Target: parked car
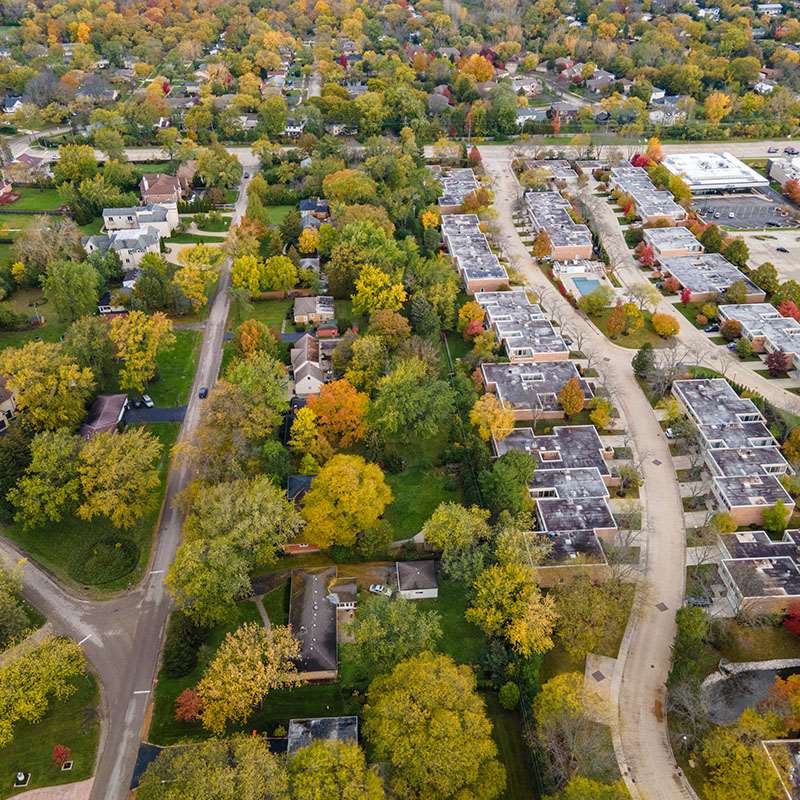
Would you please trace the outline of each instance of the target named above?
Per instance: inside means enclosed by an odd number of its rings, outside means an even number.
[[[369,592],[377,595],[381,595],[387,597],[391,597],[393,593],[392,589],[386,585],[380,584],[371,584],[369,587]]]
[[[141,399],[137,398],[132,401],[133,408],[139,409],[143,407],[143,403]]]
[[[714,333],[719,332],[720,328],[718,323],[711,323],[704,328],[705,333]]]
[[[800,150],[792,146],[791,146],[784,148],[784,153],[788,155],[796,155],[800,154]]]
[[[568,347],[572,347],[574,343],[571,337],[564,335],[562,338],[564,342]]]
[[[776,247],[776,249],[777,252],[785,253],[789,253],[789,250],[786,248],[782,246]]]
[[[666,438],[671,440],[676,438],[676,434],[675,433],[671,427],[669,427],[665,430],[665,434]]]
[[[728,350],[733,351],[737,350],[736,349],[737,343],[735,342],[731,342],[726,345]]]
[[[201,387],[198,395],[200,399],[206,399],[208,395],[208,388],[206,387]]]
[[[767,150],[768,153],[773,154],[771,153],[776,153],[778,152],[778,148],[776,147],[769,147]]]
[[[733,212],[729,212],[728,214],[728,218],[732,219],[735,218],[735,213]]]
[[[703,596],[687,596],[687,605],[691,606],[700,607],[707,607],[711,606],[712,602],[710,598]]]
[[[143,403],[145,407],[150,408],[154,408],[155,404],[151,397],[147,394],[143,394],[141,398],[141,402]]]
[[[721,216],[721,212],[718,211],[713,214],[714,218],[719,219]]]

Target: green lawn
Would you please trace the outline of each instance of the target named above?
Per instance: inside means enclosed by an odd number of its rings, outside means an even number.
[[[31,214],[5,214],[0,216],[0,237],[14,239],[20,235],[28,228],[32,226],[37,219],[39,215]]]
[[[147,392],[158,406],[176,406],[186,402],[193,382],[201,340],[201,332],[190,330],[179,330],[174,332],[176,343],[172,348],[161,353],[157,359],[159,380],[148,385]]]
[[[207,221],[202,224],[197,226],[199,230],[211,232],[224,232],[228,230],[232,219],[230,216],[223,216],[221,222]]]
[[[136,171],[143,174],[148,173],[166,173],[171,165],[171,161],[162,161],[154,163],[150,163],[134,162],[134,167]]]
[[[263,596],[263,604],[268,617],[273,625],[284,625],[288,624],[290,587],[288,579],[286,583]]]
[[[266,209],[267,213],[267,218],[270,224],[279,225],[283,220],[295,207],[290,205],[281,205],[277,206],[271,206]]]
[[[22,723],[16,726],[14,740],[0,751],[0,798],[12,797],[30,789],[84,780],[92,775],[99,734],[99,719],[97,711],[99,697],[96,682],[91,675],[77,679],[78,691],[69,698],[62,701],[51,701],[50,709],[41,721],[35,724]],[[70,748],[74,765],[72,771],[61,771],[52,763],[52,749],[57,744],[63,744]],[[10,789],[13,774],[20,770],[32,773],[30,783],[24,790],[14,791]]]
[[[96,235],[100,233],[103,226],[103,221],[102,217],[98,217],[90,222],[80,226],[79,227],[82,232],[87,235]]]
[[[674,308],[691,322],[696,328],[700,328],[704,327],[697,323],[696,317],[701,313],[701,308],[708,303],[703,302],[691,303],[692,302],[686,304],[678,302],[679,303],[673,303]]]
[[[762,626],[756,627],[743,625],[734,619],[721,619],[715,623],[726,635],[718,640],[717,650],[722,657],[734,662],[745,662],[769,659],[800,659],[800,640],[782,626]]]
[[[11,255],[12,243],[0,243],[0,266],[3,266],[11,262]]]
[[[507,786],[503,797],[507,800],[528,800],[537,796],[535,783],[529,763],[527,748],[524,739],[524,733],[519,712],[506,710],[500,704],[494,692],[486,692],[481,694],[485,702],[488,715],[493,725],[493,737],[498,748],[499,756],[507,771]]]
[[[460,494],[442,468],[419,466],[412,466],[397,474],[387,474],[386,479],[394,496],[394,500],[384,514],[394,529],[396,539],[410,538],[417,534],[439,504],[446,501],[460,501]]]
[[[256,300],[251,303],[253,307],[252,311],[244,315],[246,319],[255,319],[262,322],[277,332],[280,331],[282,323],[286,319],[289,309],[293,307],[293,300],[289,299],[273,299],[271,300]]]
[[[39,339],[50,342],[58,341],[68,326],[60,321],[54,311],[50,311],[44,299],[40,289],[18,289],[5,302],[9,304],[15,313],[24,314],[30,317],[34,315],[34,307],[30,304],[35,301],[39,304],[38,310],[45,318],[45,324],[39,327],[17,332],[0,332],[0,350],[10,347],[18,347],[33,339]]]
[[[47,211],[59,209],[64,203],[64,200],[56,189],[51,188],[41,189],[30,187],[15,187],[15,193],[20,194],[20,199],[7,208],[17,210]]]
[[[70,516],[58,523],[27,531],[17,524],[2,526],[2,532],[16,543],[34,560],[42,564],[69,586],[78,587],[96,596],[117,591],[138,583],[147,565],[154,529],[158,519],[172,447],[178,434],[178,423],[162,423],[146,427],[160,440],[164,447],[159,466],[161,485],[154,497],[151,510],[142,516],[132,529],[121,531],[114,528],[108,520],[99,518],[89,522]]]

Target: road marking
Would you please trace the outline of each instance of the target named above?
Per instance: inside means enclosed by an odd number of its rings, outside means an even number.
[[[87,634],[78,644],[79,646],[85,643],[92,635],[91,634]]]
[[[156,574],[162,574],[166,571],[162,569],[163,570],[151,570],[149,574],[153,575]]]
[[[149,694],[150,692],[150,690],[138,690],[133,692],[134,695]]]

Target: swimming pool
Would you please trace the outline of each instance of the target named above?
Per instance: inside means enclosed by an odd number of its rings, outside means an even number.
[[[601,282],[596,279],[577,277],[572,279],[578,292],[583,296],[590,294],[600,286]]]

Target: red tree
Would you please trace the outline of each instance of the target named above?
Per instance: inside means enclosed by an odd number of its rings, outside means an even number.
[[[800,310],[795,302],[790,300],[784,300],[779,304],[777,309],[781,316],[794,319],[800,322]]]
[[[469,162],[472,166],[476,166],[480,164],[482,160],[481,154],[476,146],[473,146],[470,151],[468,156]]]
[[[479,320],[472,320],[466,326],[463,333],[463,338],[467,341],[471,341],[484,330],[483,322]]]
[[[800,636],[800,603],[795,602],[788,606],[783,622],[784,627],[796,636]]]
[[[556,135],[560,134],[561,126],[561,121],[560,114],[556,111],[553,115],[551,122],[552,133]]]
[[[791,367],[791,358],[788,353],[782,350],[777,350],[769,353],[766,357],[765,362],[770,375],[774,377],[782,375],[788,372]]]
[[[70,748],[62,744],[56,744],[52,751],[52,760],[58,768],[62,768],[65,763],[70,760],[71,754]]]
[[[644,242],[640,242],[636,249],[636,255],[639,261],[642,265],[650,267],[654,265],[655,261],[655,255],[652,246]]]
[[[641,167],[646,168],[651,163],[651,159],[647,156],[643,154],[637,153],[631,158],[630,163],[635,167]]]
[[[681,292],[680,299],[681,304],[687,304],[691,302],[691,290],[685,287]]]
[[[189,722],[197,720],[202,709],[202,701],[198,694],[193,689],[187,688],[178,695],[175,702],[175,719],[179,721],[184,721]]]
[[[679,281],[675,277],[671,276],[664,280],[663,285],[664,289],[670,293],[674,293],[678,291],[680,287]]]
[[[796,179],[789,179],[783,186],[782,191],[793,203],[800,204],[800,182]]]

